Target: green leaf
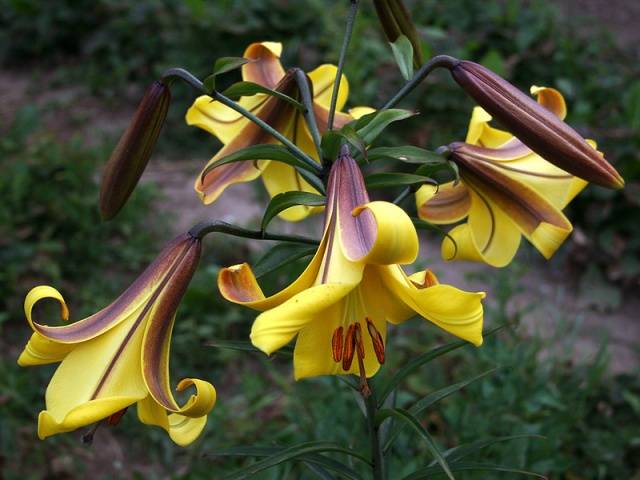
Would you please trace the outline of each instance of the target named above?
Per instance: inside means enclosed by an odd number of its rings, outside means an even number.
[[[215,61],[212,74],[206,77],[203,82],[204,88],[209,92],[215,90],[216,77],[221,74],[225,73],[238,68],[249,62],[247,59],[240,57],[221,57]]]
[[[443,156],[435,152],[414,146],[389,147],[380,147],[369,150],[368,155],[370,161],[373,162],[377,160],[388,159],[398,160],[406,163],[419,164],[437,165],[446,163],[447,159]]]
[[[351,144],[362,156],[366,161],[368,156],[366,146],[364,140],[358,133],[354,128],[352,124],[348,124],[343,126],[339,132],[349,144]]]
[[[413,76],[413,72],[414,56],[413,47],[410,40],[404,35],[400,35],[394,42],[389,42],[396,62],[404,79],[409,81]]]
[[[236,151],[224,157],[209,165],[201,174],[202,180],[211,171],[223,165],[240,161],[248,161],[269,160],[278,161],[296,167],[310,171],[310,167],[304,162],[288,151],[285,146],[273,144],[257,144]]]
[[[405,422],[413,428],[422,438],[433,456],[447,475],[450,480],[455,480],[453,475],[446,460],[438,448],[433,439],[426,429],[422,425],[419,420],[408,411],[400,408],[396,408],[392,409],[384,409],[377,412],[375,420],[379,426],[386,418],[393,417],[397,418]]]
[[[205,343],[205,346],[210,347],[239,351],[257,353],[263,354],[265,353],[254,346],[248,341],[220,340],[215,340]],[[285,346],[271,354],[274,355],[290,358],[293,356],[293,348],[289,346]]]
[[[482,378],[489,374],[494,372],[496,369],[494,368],[464,381],[459,382],[430,393],[418,401],[409,408],[409,412],[413,415],[418,415],[435,403],[461,390],[477,380]],[[401,424],[389,432],[388,439],[383,447],[383,451],[386,452],[391,448],[394,442],[403,429]]]
[[[405,365],[397,372],[393,376],[381,389],[381,393],[378,401],[378,405],[382,405],[389,394],[410,374],[418,368],[440,356],[463,347],[471,344],[465,340],[460,340],[443,345],[430,350],[415,358]],[[504,326],[499,326],[483,333],[484,338],[490,336],[504,328]]]
[[[416,112],[402,109],[385,109],[365,115],[356,121],[353,126],[357,133],[362,138],[366,145],[370,145],[382,132],[390,124],[416,115]]]
[[[542,479],[546,479],[547,477],[536,473],[510,467],[486,463],[481,463],[466,463],[454,464],[450,466],[453,472],[472,471],[484,471],[508,473],[512,473],[530,476]],[[439,467],[433,466],[420,469],[405,477],[401,480],[410,480],[431,479],[435,476],[439,476],[443,475]]]
[[[273,96],[285,101],[293,105],[300,110],[304,110],[304,105],[297,100],[276,90],[271,89],[250,81],[241,81],[232,85],[223,92],[221,93],[229,98],[236,99],[243,96],[252,96],[258,94],[265,94]]]
[[[521,439],[529,439],[531,438],[544,439],[545,437],[533,434],[521,434],[517,435],[487,438],[452,448],[444,452],[443,454],[450,464],[457,462],[465,457],[473,454],[483,449],[498,443]],[[428,466],[436,466],[433,462]]]
[[[261,229],[263,232],[273,218],[283,211],[294,206],[300,205],[311,206],[322,206],[326,204],[326,199],[324,196],[312,193],[300,191],[289,191],[278,194],[272,198],[264,213],[261,223]]]
[[[437,182],[431,178],[426,176],[404,173],[384,172],[371,174],[365,177],[365,181],[367,188],[373,189],[400,186],[412,185],[428,183],[437,186]]]
[[[317,251],[317,247],[296,244],[282,243],[271,248],[260,258],[252,268],[255,276],[259,278],[280,268],[290,263],[305,257],[312,255]]]
[[[321,147],[324,155],[327,160],[333,161],[337,158],[340,148],[344,139],[344,135],[338,130],[330,130],[325,132],[322,136],[321,143]]]
[[[224,478],[227,480],[248,479],[265,470],[284,462],[295,460],[309,461],[320,464],[326,468],[331,468],[330,465],[337,469],[336,462],[326,457],[317,454],[324,452],[333,452],[342,453],[358,459],[368,464],[371,464],[366,458],[353,451],[340,446],[334,443],[326,442],[307,442],[272,453],[266,458],[239,470]],[[358,474],[345,465],[340,464],[344,474],[346,471],[352,475],[348,478],[360,478]],[[235,455],[238,449],[229,449],[229,450],[210,454],[215,456],[222,455],[228,455],[230,450]],[[251,451],[251,446],[244,451]]]
[[[243,65],[249,62],[249,60],[245,58],[241,57],[219,57],[215,62],[213,68],[213,75],[219,75],[239,68]]]

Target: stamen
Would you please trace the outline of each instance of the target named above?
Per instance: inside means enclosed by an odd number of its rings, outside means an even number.
[[[372,340],[373,348],[377,359],[380,364],[384,364],[385,360],[385,349],[384,340],[381,334],[377,329],[372,321],[368,318],[366,318],[368,332]]]
[[[362,339],[361,328],[358,322],[354,327],[354,340],[356,344],[357,350],[358,363],[360,380],[360,391],[364,398],[368,398],[371,394],[371,390],[369,386],[367,381],[366,372],[364,364],[364,356],[365,358],[364,345]]]
[[[334,362],[339,362],[342,360],[343,350],[343,327],[341,326],[334,331],[332,338],[332,350],[333,358]]]
[[[116,426],[120,421],[126,412],[128,407],[125,407],[125,408],[113,414],[106,419],[107,424],[111,426]]]
[[[356,347],[354,331],[355,331],[355,324],[349,325],[345,339],[342,360],[342,366],[343,370],[347,371],[350,369],[354,355]]]
[[[81,439],[82,443],[86,444],[87,445],[92,445],[95,434],[100,426],[103,422],[104,421],[100,421],[93,425],[93,426],[88,432],[82,435]]]

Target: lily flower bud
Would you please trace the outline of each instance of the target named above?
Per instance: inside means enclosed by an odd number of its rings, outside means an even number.
[[[374,6],[382,27],[385,36],[390,43],[395,43],[400,35],[405,35],[409,40],[413,48],[413,61],[415,69],[422,66],[422,54],[419,36],[414,24],[411,19],[411,15],[401,0],[374,0]]]
[[[587,143],[585,139],[559,118],[505,80],[488,69],[476,63],[468,61],[459,61],[452,64],[449,68],[454,79],[476,102],[500,122],[526,145],[543,158],[569,173],[588,181],[605,187],[620,188],[624,187],[624,180],[611,164],[607,162],[603,155]]]
[[[100,211],[104,220],[108,220],[114,217],[124,205],[137,184],[152,153],[166,118],[171,96],[169,87],[161,81],[154,81],[147,90],[135,113],[133,118],[111,155],[103,173],[100,195]]]

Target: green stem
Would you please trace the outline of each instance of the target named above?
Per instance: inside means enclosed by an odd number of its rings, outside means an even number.
[[[313,140],[315,147],[319,157],[317,158],[322,158],[321,142],[321,138],[317,124],[314,108],[313,100],[309,86],[308,78],[304,71],[296,67],[294,75],[302,98],[302,102],[305,108],[304,114],[306,122]]]
[[[394,204],[398,205],[402,202],[411,194],[412,190],[410,187],[406,187],[393,201]]]
[[[374,480],[385,480],[386,478],[384,458],[383,452],[381,447],[379,427],[376,423],[377,405],[377,401],[372,391],[368,396],[362,395],[365,404],[366,410],[367,423],[370,440],[371,457],[373,472],[373,476]]]
[[[260,240],[271,240],[291,242],[313,245],[318,245],[318,241],[310,238],[294,235],[287,235],[273,234],[256,230],[251,230],[236,226],[223,221],[213,221],[209,222],[202,222],[192,227],[189,231],[190,235],[201,240],[207,234],[216,232],[246,238]]]
[[[414,77],[405,84],[380,110],[385,110],[393,107],[396,105],[410,93],[436,68],[443,67],[451,69],[460,61],[453,57],[445,55],[439,55],[434,57],[426,63],[415,73]]]
[[[346,28],[342,46],[340,51],[338,64],[335,81],[334,82],[328,118],[328,130],[332,130],[333,126],[339,88],[347,50],[349,45],[358,8],[358,0],[351,0],[350,10],[348,15]]]
[[[309,156],[282,134],[258,117],[227,97],[216,91],[208,92],[200,80],[192,74],[186,70],[181,68],[173,68],[164,72],[162,76],[162,80],[169,83],[177,78],[183,80],[195,89],[200,91],[239,113],[253,122],[271,135],[283,144],[291,153],[311,167],[315,172],[322,173],[322,167],[313,159]]]

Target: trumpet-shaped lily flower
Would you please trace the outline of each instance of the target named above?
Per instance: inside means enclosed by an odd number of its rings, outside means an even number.
[[[419,217],[435,224],[451,224],[467,219],[467,221],[453,228],[442,244],[442,256],[448,260],[467,260],[484,262],[496,267],[506,266],[515,257],[523,234],[548,260],[572,231],[572,225],[561,211],[588,183],[560,169],[533,152],[518,139],[509,133],[490,126],[491,116],[479,106],[473,112],[465,144],[458,142],[449,146],[453,159],[458,165],[461,179],[460,183],[451,182],[440,186],[437,190],[430,186],[421,186],[416,195]],[[566,114],[565,100],[556,89],[533,86],[531,92],[536,95],[540,104],[563,120]],[[589,140],[590,145],[595,149],[595,143]]]
[[[279,162],[263,160],[232,163],[221,166],[197,178],[195,188],[204,204],[209,204],[215,201],[227,187],[235,183],[251,181],[260,176],[270,196],[287,191],[302,191],[315,192],[314,188],[301,177],[293,167]],[[214,162],[238,150],[256,144],[278,142],[259,127],[232,109],[204,95],[197,98],[186,114],[187,123],[201,128],[216,136],[225,146],[210,161],[205,169]],[[313,141],[301,111],[291,104],[279,98],[265,94],[259,94],[240,98],[239,104],[259,117],[284,135],[310,156],[319,161]],[[250,44],[243,56],[250,61],[241,67],[243,79],[283,93],[292,97],[298,97],[297,86],[292,74],[287,74],[280,62],[282,47],[281,43],[264,42]],[[314,111],[318,127],[322,134],[327,128],[329,109],[337,69],[334,65],[325,64],[308,73],[313,92]],[[367,107],[357,107],[346,113],[340,111],[346,103],[349,89],[347,79],[343,74],[338,93],[334,125],[338,128],[352,120],[374,110]],[[303,219],[319,207],[296,206],[280,214],[286,221],[297,221]]]
[[[254,345],[269,355],[288,343],[297,335],[294,354],[294,372],[296,379],[327,374],[359,374],[366,388],[366,377],[374,375],[385,360],[385,342],[388,322],[398,324],[417,314],[447,331],[476,345],[482,344],[483,293],[469,293],[447,285],[439,284],[430,270],[407,276],[400,265],[414,262],[418,252],[418,240],[414,226],[405,212],[394,204],[381,201],[369,201],[360,170],[348,151],[343,150],[332,168],[329,180],[324,232],[318,250],[306,269],[291,285],[271,296],[265,297],[247,263],[221,269],[218,280],[220,291],[227,300],[262,311],[253,324],[250,337]]]
[[[111,304],[97,313],[70,325],[49,326],[34,322],[32,315],[33,307],[42,299],[53,299],[60,302],[63,320],[68,320],[69,312],[61,293],[49,286],[38,286],[30,291],[25,300],[26,319],[34,332],[18,360],[20,366],[29,366],[61,362],[46,390],[46,409],[40,413],[38,420],[38,436],[43,439],[54,434],[70,431],[105,420],[112,422],[118,419],[127,407],[137,403],[138,418],[144,423],[164,428],[176,444],[186,445],[194,441],[202,431],[216,400],[216,391],[209,382],[189,377],[177,383],[178,392],[194,386],[195,392],[181,407],[171,392],[169,373],[169,346],[176,310],[197,265],[202,243],[187,233],[173,240],[135,282]]]

